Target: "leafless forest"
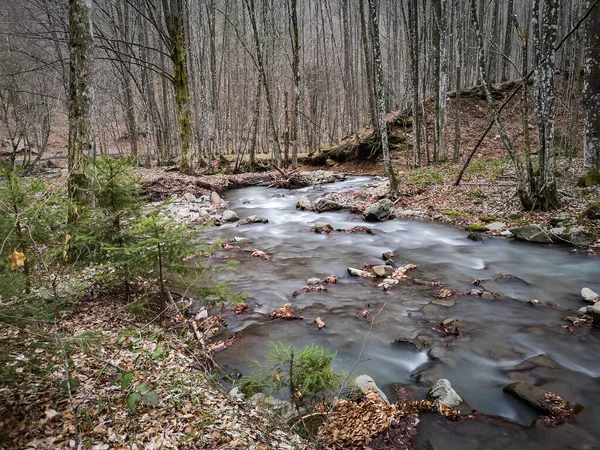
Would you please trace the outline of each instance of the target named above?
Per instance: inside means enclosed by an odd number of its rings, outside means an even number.
[[[462,90],[481,85],[483,75],[487,85],[508,80],[534,80],[528,122],[545,121],[555,113],[551,73],[563,75],[568,81],[566,133],[575,133],[582,119],[581,102],[584,80],[584,57],[588,24],[598,18],[596,1],[572,0],[489,0],[483,1],[455,0],[337,0],[333,1],[261,0],[99,0],[92,2],[56,0],[2,0],[0,11],[0,102],[4,152],[24,151],[23,165],[29,167],[42,155],[59,124],[67,124],[70,79],[73,87],[73,54],[82,39],[76,32],[74,6],[80,3],[89,22],[89,52],[82,59],[89,68],[90,142],[88,151],[100,155],[112,148],[137,157],[142,164],[180,161],[184,169],[203,164],[220,155],[248,156],[253,166],[256,154],[270,154],[274,163],[289,162],[296,166],[298,153],[314,152],[366,127],[378,124],[378,117],[390,111],[414,111],[413,166],[450,159],[459,160],[460,110],[450,118],[448,108]],[[426,159],[422,126],[425,99],[434,99],[433,157]],[[554,140],[553,122],[540,132],[546,142]],[[536,99],[549,106],[537,109]]]

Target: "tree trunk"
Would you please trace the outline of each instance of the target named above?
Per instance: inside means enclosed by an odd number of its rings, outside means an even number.
[[[260,42],[256,20],[256,16],[254,0],[244,0],[249,16],[255,45],[257,70],[262,81],[264,91],[267,105],[267,111],[273,142],[273,154],[275,164],[278,168],[281,164],[281,153],[272,102],[269,86],[267,82],[263,58],[263,52]]]
[[[83,203],[89,182],[85,174],[85,155],[92,155],[94,148],[94,142],[92,125],[93,92],[92,77],[93,55],[93,42],[91,8],[91,2],[83,0],[69,0],[69,39],[70,61],[69,102],[68,174],[68,192],[69,198],[77,203]],[[68,217],[71,222],[75,220],[75,210]]]
[[[411,67],[410,71],[411,79],[412,101],[412,114],[413,122],[412,126],[413,154],[413,168],[420,167],[421,163],[420,154],[420,130],[419,91],[419,55],[418,10],[418,0],[410,0],[408,3],[408,21],[409,53],[411,61]]]
[[[596,5],[588,18],[587,28],[585,37],[584,60],[584,87],[583,91],[584,113],[584,169],[589,173],[585,180],[590,184],[600,184],[600,5]],[[588,0],[585,8],[589,8],[592,2]]]
[[[378,111],[378,120],[379,134],[382,150],[385,169],[390,182],[390,192],[396,193],[398,189],[398,180],[395,174],[391,163],[389,149],[385,107],[385,97],[382,65],[379,36],[379,28],[375,0],[368,0],[370,14],[369,15],[371,27],[373,31],[373,43],[372,41],[375,82],[375,89]]]
[[[455,45],[455,93],[455,132],[454,141],[453,162],[457,163],[460,159],[460,152],[461,134],[460,136],[461,120],[461,102],[462,74],[463,69],[462,64],[463,63],[462,52],[463,39],[462,32],[462,17],[460,11],[460,0],[454,0],[455,34],[456,32]]]
[[[436,23],[433,28],[434,34],[434,81],[435,110],[434,123],[434,163],[447,160],[446,119],[447,114],[446,107],[446,101],[448,77],[447,25],[447,0],[435,0],[433,6]]]
[[[377,105],[374,88],[375,84],[374,80],[372,54],[370,50],[367,29],[367,25],[364,12],[364,0],[359,0],[359,5],[361,29],[361,37],[363,45],[363,50],[365,61],[367,83],[369,107],[370,111],[371,124],[375,133],[378,134],[378,125],[377,127],[378,120]]]
[[[297,168],[298,160],[298,121],[300,97],[300,48],[298,27],[297,14],[297,0],[290,0],[290,30],[292,50],[292,68],[294,84],[291,124],[292,165],[293,169]]]
[[[535,207],[545,210],[558,206],[559,202],[555,176],[555,152],[554,145],[555,123],[555,106],[554,83],[555,49],[557,40],[558,0],[533,0],[533,35],[535,58],[534,91],[534,108],[536,115],[538,127],[538,144],[539,174],[535,184],[534,203]]]
[[[178,115],[180,142],[180,168],[183,173],[191,173],[193,169],[192,140],[192,131],[191,112],[188,85],[188,77],[185,50],[185,38],[183,18],[183,0],[162,0],[164,16],[167,29],[169,36],[169,55],[171,59],[173,67],[173,76],[172,80],[175,92],[175,99]]]

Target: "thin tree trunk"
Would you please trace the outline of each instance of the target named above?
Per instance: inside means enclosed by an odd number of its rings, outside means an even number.
[[[367,24],[364,11],[364,0],[359,0],[359,5],[361,29],[361,37],[363,45],[363,50],[365,61],[368,95],[371,123],[375,134],[377,134],[378,126],[377,128],[378,119],[377,106],[375,97],[373,73],[373,63],[370,50],[367,29]]]
[[[263,61],[263,53],[259,38],[256,20],[256,15],[255,11],[254,0],[244,0],[244,3],[248,12],[251,24],[255,46],[257,69],[262,82],[267,104],[267,111],[273,142],[273,149],[274,163],[278,168],[281,164],[281,152],[273,108],[270,90],[267,82],[264,64]]]
[[[584,112],[584,169],[588,172],[587,181],[591,184],[600,184],[600,7],[598,4],[590,14],[587,25],[584,53],[584,88],[583,92]],[[586,4],[587,9],[592,2],[588,0]]]
[[[299,36],[297,14],[297,0],[290,0],[290,28],[292,51],[292,68],[294,84],[294,93],[292,107],[291,139],[292,151],[292,169],[297,168],[298,160],[298,119],[300,103],[300,51]]]
[[[70,61],[69,102],[68,174],[68,194],[70,199],[78,203],[83,203],[89,182],[85,174],[85,155],[92,155],[94,147],[94,139],[92,127],[93,90],[92,79],[93,59],[92,8],[91,2],[83,0],[69,0],[69,39]],[[72,223],[76,218],[76,214],[73,210],[69,218]]]
[[[375,80],[375,88],[378,111],[378,119],[379,135],[382,148],[383,158],[385,169],[390,182],[390,191],[395,194],[398,190],[398,181],[391,163],[389,149],[387,126],[385,118],[386,113],[385,108],[385,97],[382,64],[379,37],[379,28],[375,0],[368,0],[370,14],[369,15],[371,27],[373,31],[373,40],[372,44]]]

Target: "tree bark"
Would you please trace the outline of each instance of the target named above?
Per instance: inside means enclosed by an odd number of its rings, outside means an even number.
[[[555,123],[555,103],[554,84],[555,48],[557,41],[558,0],[533,0],[533,38],[535,57],[534,92],[534,109],[536,114],[538,129],[538,143],[539,175],[535,186],[534,203],[536,207],[545,210],[558,206],[559,202],[555,176],[555,150],[554,145]]]
[[[373,31],[373,43],[372,41],[375,82],[375,89],[377,105],[379,135],[382,148],[383,158],[385,169],[390,182],[390,191],[395,194],[398,190],[398,180],[391,163],[389,149],[387,126],[385,118],[386,113],[385,108],[385,97],[379,35],[378,15],[377,14],[375,0],[368,0],[370,24]]]
[[[169,53],[173,68],[173,84],[175,92],[175,99],[178,115],[180,142],[180,168],[183,173],[191,173],[193,169],[192,140],[192,126],[188,82],[188,76],[185,49],[185,39],[183,16],[183,0],[162,0],[164,17],[169,37]]]
[[[584,168],[588,173],[587,180],[592,184],[600,184],[600,5],[596,5],[589,16],[585,37],[584,60],[584,87],[583,92],[584,114]],[[589,8],[592,2],[588,0],[585,8]]]
[[[291,124],[292,165],[293,170],[297,168],[298,160],[298,121],[300,97],[300,49],[297,14],[297,0],[290,0],[290,30],[292,50],[292,69],[294,84]]]
[[[92,156],[94,149],[94,139],[92,127],[93,90],[92,80],[93,58],[92,9],[92,4],[90,0],[69,0],[69,40],[70,62],[69,99],[69,128],[68,151],[68,194],[70,199],[77,203],[83,203],[89,182],[85,174],[85,154]],[[68,219],[72,222],[77,218],[74,210]]]

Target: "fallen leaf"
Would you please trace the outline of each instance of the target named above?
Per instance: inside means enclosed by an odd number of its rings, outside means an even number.
[[[25,255],[23,253],[19,252],[15,249],[14,249],[12,253],[11,255],[10,253],[9,259],[11,264],[10,266],[10,270],[13,271],[17,270],[19,267],[23,267],[26,259]]]

